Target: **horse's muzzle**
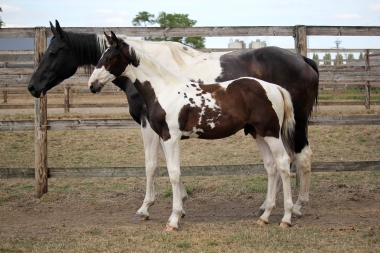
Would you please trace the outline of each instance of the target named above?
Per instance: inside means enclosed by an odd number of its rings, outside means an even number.
[[[99,81],[98,79],[92,82],[91,83],[90,87],[90,91],[95,94],[96,93],[100,93],[103,86],[102,85]]]

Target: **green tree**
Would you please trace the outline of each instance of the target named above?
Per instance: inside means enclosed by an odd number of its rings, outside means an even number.
[[[142,26],[146,27],[148,23],[150,25],[157,23],[156,22],[154,18],[154,15],[149,13],[145,11],[141,12],[140,11],[132,21],[133,26]]]
[[[339,53],[337,55],[336,53],[335,59],[336,65],[342,65],[343,63],[343,55]]]
[[[0,16],[0,29],[4,24],[4,22],[2,20]],[[0,6],[0,12],[2,12],[2,8]]]
[[[353,54],[351,53],[349,53],[347,57],[347,60],[354,60],[355,59]]]
[[[361,52],[359,56],[360,61],[361,60],[364,60],[364,56],[362,52]]]
[[[326,53],[324,57],[323,56],[323,60],[331,60],[331,54],[330,53]],[[331,61],[324,61],[323,65],[331,65]]]
[[[154,15],[145,11],[143,12],[139,12],[137,16],[133,19],[132,24],[135,26],[140,26],[148,24],[152,25],[155,24],[159,25],[161,27],[191,27],[195,25],[197,21],[189,18],[187,14],[170,14],[161,11],[156,19]],[[205,37],[145,37],[144,40],[159,41],[172,41],[179,42],[186,45],[196,48],[205,48]]]
[[[319,65],[319,55],[317,53],[313,53],[313,60],[317,63],[315,64]]]

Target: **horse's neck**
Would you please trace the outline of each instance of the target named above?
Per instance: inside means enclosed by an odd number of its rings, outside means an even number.
[[[160,90],[164,88],[173,86],[182,85],[189,82],[189,78],[182,77],[177,75],[168,69],[153,58],[141,51],[136,49],[137,54],[139,59],[140,59],[140,63],[138,67],[133,67],[135,66],[129,65],[126,69],[125,74],[133,83],[137,78],[141,82],[149,81],[152,85],[154,89]]]
[[[68,33],[69,38],[73,49],[77,57],[77,61],[79,66],[84,66],[91,65],[96,66],[102,54],[105,50],[105,43],[103,38],[99,37],[95,34],[80,34]]]

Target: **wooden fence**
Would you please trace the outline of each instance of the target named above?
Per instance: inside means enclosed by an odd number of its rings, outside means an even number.
[[[118,34],[125,34],[131,37],[191,37],[195,36],[212,37],[253,36],[293,36],[295,43],[295,51],[300,54],[307,56],[307,36],[380,36],[380,27],[375,27],[367,26],[363,27],[351,26],[308,26],[298,25],[296,26],[276,26],[246,27],[191,27],[185,28],[139,27],[122,27],[74,28],[65,28],[66,31],[101,34],[104,31],[113,31]],[[35,102],[35,161],[36,197],[40,197],[47,192],[49,171],[47,164],[47,131],[48,127],[47,114],[47,102],[46,98],[37,98]],[[364,83],[368,95],[371,85],[377,85],[380,80],[377,68],[375,72],[370,68],[369,61],[370,57],[368,49],[366,52],[366,63],[364,71],[360,70],[343,74],[337,70],[321,72],[321,82],[325,81],[337,85],[338,81],[346,80],[354,81],[354,83]],[[34,37],[35,45],[34,55],[36,68],[46,48],[46,38],[53,35],[49,28],[37,27],[35,28],[4,28],[0,29],[0,38],[11,38]],[[5,85],[23,84],[28,82],[28,75],[25,69],[2,69],[0,72],[0,84]],[[75,75],[64,83],[73,84],[87,83],[87,76],[85,81],[79,81],[82,76]],[[369,96],[367,96],[366,107],[370,106]]]

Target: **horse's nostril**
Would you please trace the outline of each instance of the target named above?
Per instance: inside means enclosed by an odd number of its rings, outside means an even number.
[[[90,90],[92,93],[96,93],[96,91],[94,89],[93,85],[91,83]]]
[[[29,91],[33,96],[35,92],[35,87],[33,85],[29,85],[28,88]]]

